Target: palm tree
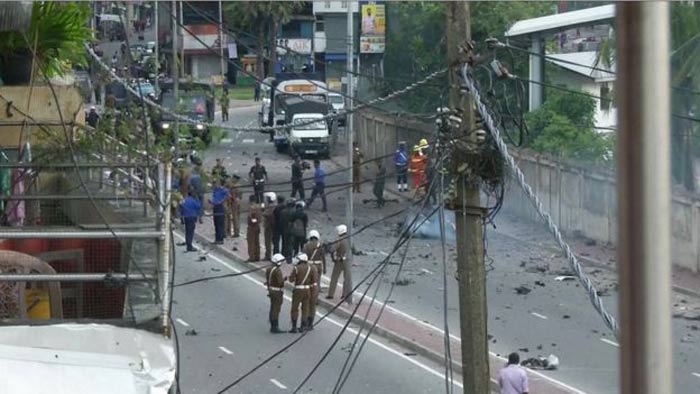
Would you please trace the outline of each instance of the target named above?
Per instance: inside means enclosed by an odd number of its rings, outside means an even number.
[[[238,29],[250,31],[254,31],[257,38],[257,49],[258,79],[262,80],[265,76],[263,65],[265,57],[269,59],[267,75],[273,75],[276,64],[276,37],[280,26],[290,21],[293,15],[300,7],[300,2],[264,2],[247,1],[243,2],[229,2],[224,7],[224,12],[229,23]],[[267,56],[265,54],[265,47],[269,48]]]

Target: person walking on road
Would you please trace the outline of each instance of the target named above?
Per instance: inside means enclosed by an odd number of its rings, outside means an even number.
[[[260,101],[260,97],[261,89],[260,82],[256,82],[254,88],[254,101]]]
[[[225,186],[225,180],[220,178],[212,193],[212,199],[209,201],[213,209],[213,219],[215,230],[215,243],[220,245],[224,243],[225,233],[225,223],[226,219],[225,214],[225,203],[230,197],[229,191]]]
[[[186,252],[193,252],[198,250],[192,246],[198,217],[201,215],[202,209],[202,202],[194,196],[192,191],[186,199],[181,203],[180,208],[181,217],[183,218],[185,226],[185,232]]]
[[[374,183],[373,193],[377,200],[377,207],[379,208],[383,207],[385,203],[384,194],[385,180],[386,174],[386,170],[383,164],[383,159],[378,159],[376,162],[378,167],[376,177]]]
[[[230,237],[237,238],[240,236],[240,206],[242,198],[242,195],[239,189],[238,184],[239,176],[234,174],[228,181],[229,197],[226,201],[226,232]]]
[[[259,157],[255,157],[255,165],[251,167],[249,173],[249,177],[253,186],[255,199],[258,204],[262,204],[264,202],[263,197],[265,183],[267,182],[268,176],[265,167],[262,165]]]
[[[364,156],[359,147],[359,146],[356,140],[353,144],[353,192],[361,193],[361,167]]]
[[[224,90],[220,100],[220,103],[222,111],[222,121],[226,123],[229,119],[229,106],[230,102],[227,90]]]
[[[90,111],[87,116],[86,119],[87,123],[93,128],[97,128],[98,123],[100,118],[96,111],[96,107],[95,106],[91,106]]]
[[[397,188],[400,192],[408,190],[407,175],[409,156],[406,150],[406,143],[403,141],[399,142],[399,147],[395,153],[394,161],[397,177]]]
[[[283,333],[279,328],[279,317],[283,301],[284,276],[280,267],[281,263],[286,259],[280,254],[274,254],[271,259],[273,265],[266,269],[266,284],[270,301],[269,322],[271,326],[270,331],[272,333]]]
[[[263,259],[264,261],[271,260],[272,253],[274,254],[272,245],[273,241],[274,227],[274,210],[276,209],[275,202],[277,198],[275,192],[268,192],[264,195],[266,200],[263,212],[264,243],[265,247],[265,255]]]
[[[304,247],[303,251],[309,258],[309,265],[314,268],[317,274],[318,280],[311,289],[311,296],[309,316],[309,327],[313,327],[313,321],[315,316],[318,299],[321,288],[321,278],[326,272],[326,264],[324,248],[320,241],[320,233],[316,230],[311,230],[308,235],[309,240]]]
[[[293,333],[302,332],[307,329],[310,309],[310,290],[313,285],[318,282],[318,276],[314,268],[308,265],[308,256],[302,253],[296,257],[297,263],[294,267],[289,277],[289,281],[294,284],[294,288],[292,297],[291,314],[292,329],[288,332]],[[301,306],[301,325],[300,330],[297,330],[297,323],[299,316],[299,309]]]
[[[306,243],[306,231],[308,224],[308,216],[304,210],[305,206],[304,201],[297,201],[295,204],[295,209],[291,216],[291,234],[292,240],[291,244],[293,256],[303,251],[304,244]]]
[[[292,190],[291,197],[294,199],[298,191],[299,197],[301,200],[305,200],[305,193],[303,179],[303,174],[304,168],[301,159],[297,154],[294,159],[291,169],[292,174],[291,178]]]
[[[341,274],[345,275],[345,262],[349,248],[347,240],[347,225],[340,225],[335,228],[338,236],[338,240],[336,240],[331,253],[331,259],[334,263],[329,286],[328,293],[325,299],[333,299],[339,278]],[[346,294],[350,290],[343,287],[343,294]]]
[[[247,262],[256,262],[260,260],[260,244],[259,240],[260,232],[260,227],[262,219],[262,214],[260,205],[256,203],[255,196],[251,195],[249,198],[249,210],[247,222],[247,242],[249,258]]]
[[[284,196],[277,196],[277,204],[273,211],[273,240],[272,238],[273,246],[273,253],[277,254],[281,252],[281,247],[280,245],[282,237],[283,229],[281,223],[281,214],[282,210],[286,207],[285,200]]]
[[[315,182],[311,197],[306,204],[307,208],[310,208],[316,196],[320,195],[322,201],[323,207],[322,211],[327,213],[327,204],[325,192],[325,171],[321,167],[320,160],[316,159],[314,162],[315,171],[314,174],[314,182]]]
[[[511,353],[508,357],[508,362],[506,366],[499,371],[498,377],[498,381],[500,388],[500,394],[529,394],[528,380],[526,372],[519,364],[520,358],[518,353]]]

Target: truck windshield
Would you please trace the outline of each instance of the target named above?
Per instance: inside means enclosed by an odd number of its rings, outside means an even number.
[[[314,118],[297,118],[293,120],[293,128],[296,130],[318,130],[325,129],[326,127],[325,121]]]
[[[275,114],[281,114],[284,109],[284,100],[289,97],[298,97],[301,95],[291,94],[280,94],[278,93],[275,97]],[[300,96],[302,96],[304,100],[309,101],[319,102],[321,103],[326,102],[326,97],[322,94],[305,94]]]
[[[333,104],[342,104],[344,103],[344,99],[342,96],[338,95],[329,95],[330,101]]]

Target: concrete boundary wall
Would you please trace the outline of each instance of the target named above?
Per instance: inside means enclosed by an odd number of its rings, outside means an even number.
[[[539,196],[544,206],[564,234],[581,236],[604,243],[617,244],[617,191],[614,171],[602,169],[591,169],[578,165],[559,161],[525,150],[510,149],[525,176],[527,181]],[[375,111],[360,111],[356,117],[356,138],[367,157],[378,157],[395,151],[399,141],[406,141],[409,149],[421,138],[430,138],[434,129],[432,124],[380,113]],[[700,269],[700,196],[691,196],[674,192],[672,198],[671,217],[673,264],[697,273]],[[541,222],[531,202],[527,200],[516,182],[511,179],[508,183],[503,211],[524,219]],[[393,159],[388,157],[385,164],[391,165]]]

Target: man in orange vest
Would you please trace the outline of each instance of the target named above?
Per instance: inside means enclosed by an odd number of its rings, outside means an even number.
[[[416,195],[419,196],[424,192],[423,188],[425,184],[425,171],[428,160],[427,154],[423,151],[429,147],[426,139],[421,139],[418,145],[414,146],[409,163],[409,171],[412,175],[414,188],[416,191]]]

